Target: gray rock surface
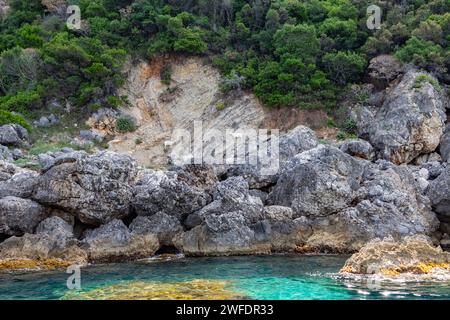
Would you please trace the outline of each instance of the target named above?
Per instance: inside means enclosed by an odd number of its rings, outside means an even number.
[[[363,171],[364,165],[349,155],[344,153],[338,149],[333,147],[322,145],[316,148],[298,155],[290,160],[269,197],[268,203],[276,205],[291,207],[297,216],[326,216],[330,214],[336,213],[346,208],[352,203],[356,196],[355,191],[359,188],[360,180]]]
[[[39,204],[31,200],[8,196],[0,199],[0,234],[10,235],[8,236],[17,235],[22,235],[25,233],[33,233],[38,224],[48,216],[48,210]]]
[[[153,234],[157,236],[159,241],[161,245],[168,246],[173,246],[173,238],[178,234],[184,231],[183,227],[179,220],[175,217],[162,212],[159,212],[149,217],[145,216],[139,216],[135,219],[133,221],[130,226],[131,231],[137,234]]]
[[[374,149],[370,143],[364,140],[348,140],[344,142],[343,142],[341,146],[340,147],[341,151],[355,157],[358,157],[363,159],[372,161],[374,159],[375,155]]]
[[[89,232],[82,242],[82,246],[87,252],[89,261],[100,262],[106,262],[123,261],[151,257],[159,248],[159,241],[155,234],[137,234],[130,231],[122,221],[115,219],[100,227]]]
[[[206,170],[202,171],[197,177],[183,170],[171,171],[166,172],[156,171],[149,171],[139,180],[134,188],[134,207],[137,214],[143,216],[150,216],[159,212],[163,212],[180,220],[191,213],[200,209],[212,201],[211,196],[208,191],[208,187],[216,182],[215,177],[212,176],[212,171]],[[206,180],[202,182],[202,176]]]
[[[38,178],[38,186],[31,197],[39,203],[73,213],[84,223],[94,225],[104,224],[116,218],[126,217],[131,211],[131,201],[133,197],[132,188],[136,178],[136,168],[134,162],[130,157],[111,152],[105,151],[92,156],[72,157],[65,158],[58,161],[49,169]]]
[[[0,126],[0,144],[3,145],[20,145],[28,143],[29,138],[27,130],[21,126],[16,124],[10,124],[6,125]]]
[[[273,191],[269,196],[268,203],[291,207],[294,213],[294,218],[305,217],[312,230],[312,234],[304,244],[320,251],[325,249],[337,252],[353,251],[357,250],[368,241],[376,237],[401,236],[420,234],[430,234],[438,228],[438,222],[435,215],[431,210],[428,199],[421,195],[422,191],[413,174],[407,167],[395,165],[386,161],[381,161],[375,164],[353,158],[336,148],[327,146],[319,146],[292,159],[288,170],[283,173]]]
[[[13,175],[4,181],[0,181],[0,198],[8,196],[12,196],[22,198],[30,198],[38,182],[38,174],[34,172],[20,172]]]

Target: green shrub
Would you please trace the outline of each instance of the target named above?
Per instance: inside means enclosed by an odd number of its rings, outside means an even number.
[[[348,119],[344,122],[343,127],[343,129],[346,133],[351,134],[355,134],[357,131],[357,122],[353,119]]]
[[[420,74],[415,78],[413,86],[414,89],[418,89],[422,88],[423,83],[427,82],[431,84],[437,91],[441,91],[442,89],[438,81],[432,77],[428,75],[424,74]]]
[[[123,133],[130,132],[134,132],[136,129],[136,125],[135,121],[132,117],[128,116],[120,116],[116,121],[116,128],[119,132]]]
[[[21,116],[10,112],[5,110],[0,110],[0,125],[11,124],[11,123],[16,124],[18,124],[25,128],[29,131],[33,130],[32,129],[28,122]]]
[[[140,137],[136,137],[134,141],[136,145],[139,145],[143,143],[143,139]]]

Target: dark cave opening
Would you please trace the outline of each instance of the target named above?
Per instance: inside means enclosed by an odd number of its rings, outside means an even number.
[[[180,252],[175,246],[163,245],[156,251],[155,255],[173,254],[179,254]]]

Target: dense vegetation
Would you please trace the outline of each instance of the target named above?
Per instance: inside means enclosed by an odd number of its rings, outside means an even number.
[[[269,106],[296,106],[304,108],[333,107],[339,94],[348,83],[360,82],[370,58],[383,53],[392,53],[405,62],[411,62],[436,74],[441,81],[448,82],[447,73],[450,63],[450,0],[376,1],[350,0],[96,0],[75,0],[66,2],[80,6],[83,21],[81,30],[68,30],[65,24],[67,17],[63,0],[9,0],[11,11],[0,23],[0,109],[5,112],[16,111],[26,116],[53,103],[68,104],[81,110],[92,110],[103,106],[118,107],[126,102],[126,97],[117,97],[116,90],[125,80],[120,71],[127,56],[150,58],[160,54],[173,52],[189,54],[207,55],[224,75],[223,90],[251,89]],[[369,30],[366,26],[366,10],[369,4],[378,4],[383,10],[381,30]]]

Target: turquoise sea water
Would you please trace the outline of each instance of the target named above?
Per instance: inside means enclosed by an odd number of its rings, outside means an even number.
[[[412,282],[403,283],[383,282],[375,285],[366,279],[344,279],[336,275],[348,257],[342,256],[263,256],[258,257],[194,258],[183,258],[166,261],[151,260],[132,263],[92,266],[81,269],[81,285],[84,292],[118,284],[129,285],[131,291],[135,282],[177,283],[199,279],[206,280],[227,280],[227,290],[239,293],[249,299],[377,299],[450,299],[450,283]],[[60,299],[69,291],[66,286],[66,281],[69,275],[62,271],[30,272],[0,273],[0,299]]]

